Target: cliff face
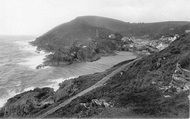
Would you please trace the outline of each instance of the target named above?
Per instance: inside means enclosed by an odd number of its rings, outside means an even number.
[[[102,86],[95,89],[82,96],[77,98],[67,105],[59,109],[47,117],[111,117],[130,117],[128,116],[137,117],[168,117],[189,118],[189,70],[190,64],[189,60],[190,48],[190,34],[186,34],[181,36],[173,42],[165,49],[159,52],[142,58],[136,61],[129,66],[113,76]],[[116,68],[123,66],[123,63],[121,63],[104,72],[96,74],[83,76],[75,79],[72,81],[67,81],[60,85],[60,89],[53,95],[56,97],[56,102],[46,109],[54,107],[58,103],[67,99],[85,89],[91,86],[111,72]],[[16,104],[9,101],[8,105],[13,105]],[[4,110],[11,106],[5,105]],[[6,110],[2,113],[6,114]]]

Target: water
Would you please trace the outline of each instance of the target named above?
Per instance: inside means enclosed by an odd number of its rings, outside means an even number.
[[[129,52],[121,52],[117,54],[119,55],[113,56],[104,57],[99,60],[94,62],[78,63],[63,67],[48,67],[44,69],[38,69],[40,70],[35,69],[35,67],[43,62],[43,59],[45,55],[45,53],[36,53],[35,50],[36,48],[28,44],[28,42],[33,40],[36,38],[32,37],[24,37],[19,36],[21,37],[0,37],[0,107],[2,107],[4,103],[5,103],[7,99],[15,95],[24,91],[30,90],[36,87],[43,87],[48,86],[54,88],[55,90],[58,89],[58,84],[66,79],[77,77],[81,75],[89,74],[103,71],[120,62],[126,60],[131,59],[136,57],[136,56]]]

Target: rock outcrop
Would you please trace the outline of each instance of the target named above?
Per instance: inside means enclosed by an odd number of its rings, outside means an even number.
[[[172,77],[173,79],[171,83],[171,87],[172,85],[175,89],[176,87],[177,92],[179,93],[183,91],[186,91],[190,89],[190,71],[186,69],[181,68],[181,65],[178,63],[177,63],[175,72],[174,73]]]
[[[1,110],[3,118],[4,117],[25,117],[31,115],[44,108],[54,103],[54,100],[53,96],[55,92],[50,88],[45,88],[39,89],[41,88],[36,88],[36,89],[25,92],[15,96],[14,97],[9,99],[5,105]]]

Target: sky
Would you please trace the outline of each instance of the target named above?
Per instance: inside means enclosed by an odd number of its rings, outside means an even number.
[[[69,21],[73,19],[78,16],[92,15],[108,17],[128,22],[148,22],[171,21],[190,21],[190,0],[0,0],[0,35],[34,35],[38,36],[43,34],[54,27],[58,25]]]

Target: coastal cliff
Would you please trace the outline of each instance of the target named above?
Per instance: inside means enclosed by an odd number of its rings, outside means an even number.
[[[42,99],[37,96],[36,90],[26,92],[18,95],[10,99],[1,110],[1,117],[37,117],[52,109],[56,109],[55,111],[45,116],[48,117],[111,117],[142,117],[168,117],[189,118],[189,69],[190,65],[189,61],[190,45],[190,34],[181,35],[181,36],[174,41],[166,48],[160,51],[133,61],[134,62],[128,61],[122,62],[103,72],[89,75],[81,76],[77,78],[66,81],[60,84],[60,88],[55,92],[49,90],[48,93],[45,93]],[[62,107],[57,106],[88,88],[93,86],[111,73],[115,75],[110,77],[108,81],[100,86],[80,96],[73,100],[68,104]],[[27,105],[26,101],[28,100],[27,95],[29,95],[30,99],[37,100],[31,104],[36,105],[37,104],[41,106],[34,106],[30,108],[32,113],[26,113],[25,109],[19,107],[22,105]],[[47,106],[43,105],[44,100],[48,100]],[[126,66],[115,73],[113,73],[121,67]],[[52,97],[53,100],[50,101],[48,97]],[[186,72],[181,74],[179,71]],[[18,111],[11,111],[16,109]],[[177,81],[182,83],[176,83]]]

